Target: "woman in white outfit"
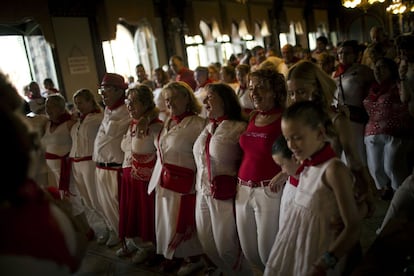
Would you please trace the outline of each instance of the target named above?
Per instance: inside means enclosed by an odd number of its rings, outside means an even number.
[[[197,167],[196,190],[197,188],[196,214],[197,232],[204,251],[217,267],[227,275],[253,275],[251,270],[242,254],[237,233],[234,212],[234,198],[236,191],[236,185],[237,173],[242,153],[239,143],[239,137],[248,124],[241,118],[241,108],[237,97],[229,85],[221,83],[206,85],[206,96],[203,102],[210,122],[203,131],[195,142],[193,150]],[[228,196],[215,199],[216,190],[211,190],[212,179],[219,175],[234,176],[234,182],[228,181],[219,184],[227,186]],[[215,271],[212,266],[211,272]]]
[[[87,89],[80,89],[73,95],[73,101],[79,114],[76,122],[71,129],[72,147],[69,155],[72,165],[71,167],[72,175],[71,181],[75,184],[86,208],[87,219],[92,228],[98,236],[105,230],[105,223],[102,216],[102,213],[99,209],[99,204],[97,196],[96,179],[95,173],[96,169],[96,165],[92,160],[94,141],[103,117],[103,113],[92,92]]]
[[[89,229],[80,195],[76,185],[70,182],[70,166],[69,155],[72,145],[72,141],[70,133],[71,129],[75,122],[66,107],[66,102],[64,98],[61,94],[53,94],[48,97],[46,101],[46,112],[49,119],[43,137],[40,139],[45,150],[45,156],[49,174],[48,177],[48,186],[58,187],[62,198],[64,197],[68,199],[71,205],[72,214],[80,219],[85,232]]]
[[[192,90],[186,83],[178,81],[167,84],[163,89],[163,93],[170,116],[166,121],[156,142],[159,156],[150,181],[148,192],[151,193],[156,186],[156,231],[157,253],[162,254],[167,259],[162,265],[163,272],[170,272],[178,267],[180,260],[185,259],[178,273],[180,275],[189,275],[203,266],[200,256],[202,252],[201,246],[197,236],[195,225],[195,181],[194,172],[196,168],[193,153],[193,144],[205,126],[205,120],[198,115],[201,108]],[[183,172],[182,176],[173,175],[177,172]]]

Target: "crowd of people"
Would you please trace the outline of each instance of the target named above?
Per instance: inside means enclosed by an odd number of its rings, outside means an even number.
[[[24,102],[3,72],[0,79],[1,121],[12,129],[7,136],[10,154],[20,164],[18,178],[13,179],[1,197],[0,219],[15,222],[1,229],[0,268],[10,273],[30,256],[31,266],[17,269],[36,269],[40,274],[52,271],[71,273],[78,268],[88,240],[94,239],[103,246],[117,247],[115,254],[120,258],[130,257],[134,264],[157,265],[162,273],[190,275],[204,268],[207,275],[277,275],[350,275],[364,263],[364,255],[360,243],[362,220],[374,214],[376,199],[392,200],[389,212],[379,229],[379,233],[398,217],[412,221],[412,214],[406,209],[413,205],[414,196],[402,193],[413,190],[414,148],[414,35],[400,36],[394,43],[386,38],[382,28],[374,27],[371,31],[372,42],[365,49],[355,40],[343,41],[331,50],[326,37],[318,37],[316,49],[305,56],[291,45],[285,45],[279,58],[272,50],[257,46],[222,66],[216,63],[198,67],[193,71],[186,67],[182,57],[174,55],[169,59],[170,71],[156,68],[151,80],[142,64],[136,65],[137,83],[115,73],[105,73],[97,93],[84,88],[75,92],[70,102],[47,79],[44,84],[48,92],[41,93],[38,83],[31,82]],[[29,235],[10,236],[32,221],[40,236],[23,242],[29,247],[16,247],[16,240]],[[46,240],[56,242],[59,248],[43,248]],[[0,166],[5,172],[10,167],[8,163]]]

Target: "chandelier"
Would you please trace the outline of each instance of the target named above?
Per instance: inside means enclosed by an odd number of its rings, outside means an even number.
[[[386,1],[384,0],[342,0],[342,5],[346,8],[361,8],[366,11],[369,7],[369,6],[374,4],[377,3],[382,3]]]
[[[386,9],[386,11],[391,13],[394,14],[401,14],[407,11],[408,8],[406,4],[402,3],[402,1],[400,0],[392,0],[392,2]],[[410,11],[413,11],[414,6],[410,8]]]

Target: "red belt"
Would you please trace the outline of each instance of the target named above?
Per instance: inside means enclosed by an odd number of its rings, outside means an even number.
[[[62,156],[47,152],[45,152],[45,159],[50,160],[59,160],[59,158],[61,162],[60,171],[59,184],[58,182],[59,188],[59,190],[68,191],[69,191],[70,176],[71,170],[71,161],[69,157],[68,159],[69,153],[69,152],[66,154]]]
[[[268,186],[271,181],[272,180],[268,180],[258,181],[257,182],[249,180],[250,181],[245,181],[239,178],[238,181],[239,184],[245,186],[247,186],[251,188],[261,187],[265,187]]]

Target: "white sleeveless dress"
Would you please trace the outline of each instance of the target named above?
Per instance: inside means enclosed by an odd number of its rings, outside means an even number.
[[[335,196],[332,190],[323,183],[321,179],[330,163],[338,158],[333,158],[325,162],[316,166],[306,167],[300,176],[298,188],[297,186],[294,200],[286,212],[285,220],[278,233],[267,263],[264,275],[306,275],[312,266],[323,253],[327,251],[329,246],[334,238],[334,232],[330,223],[332,217],[340,216]],[[340,275],[338,271],[330,270],[328,275]],[[341,268],[335,267],[336,270]]]

